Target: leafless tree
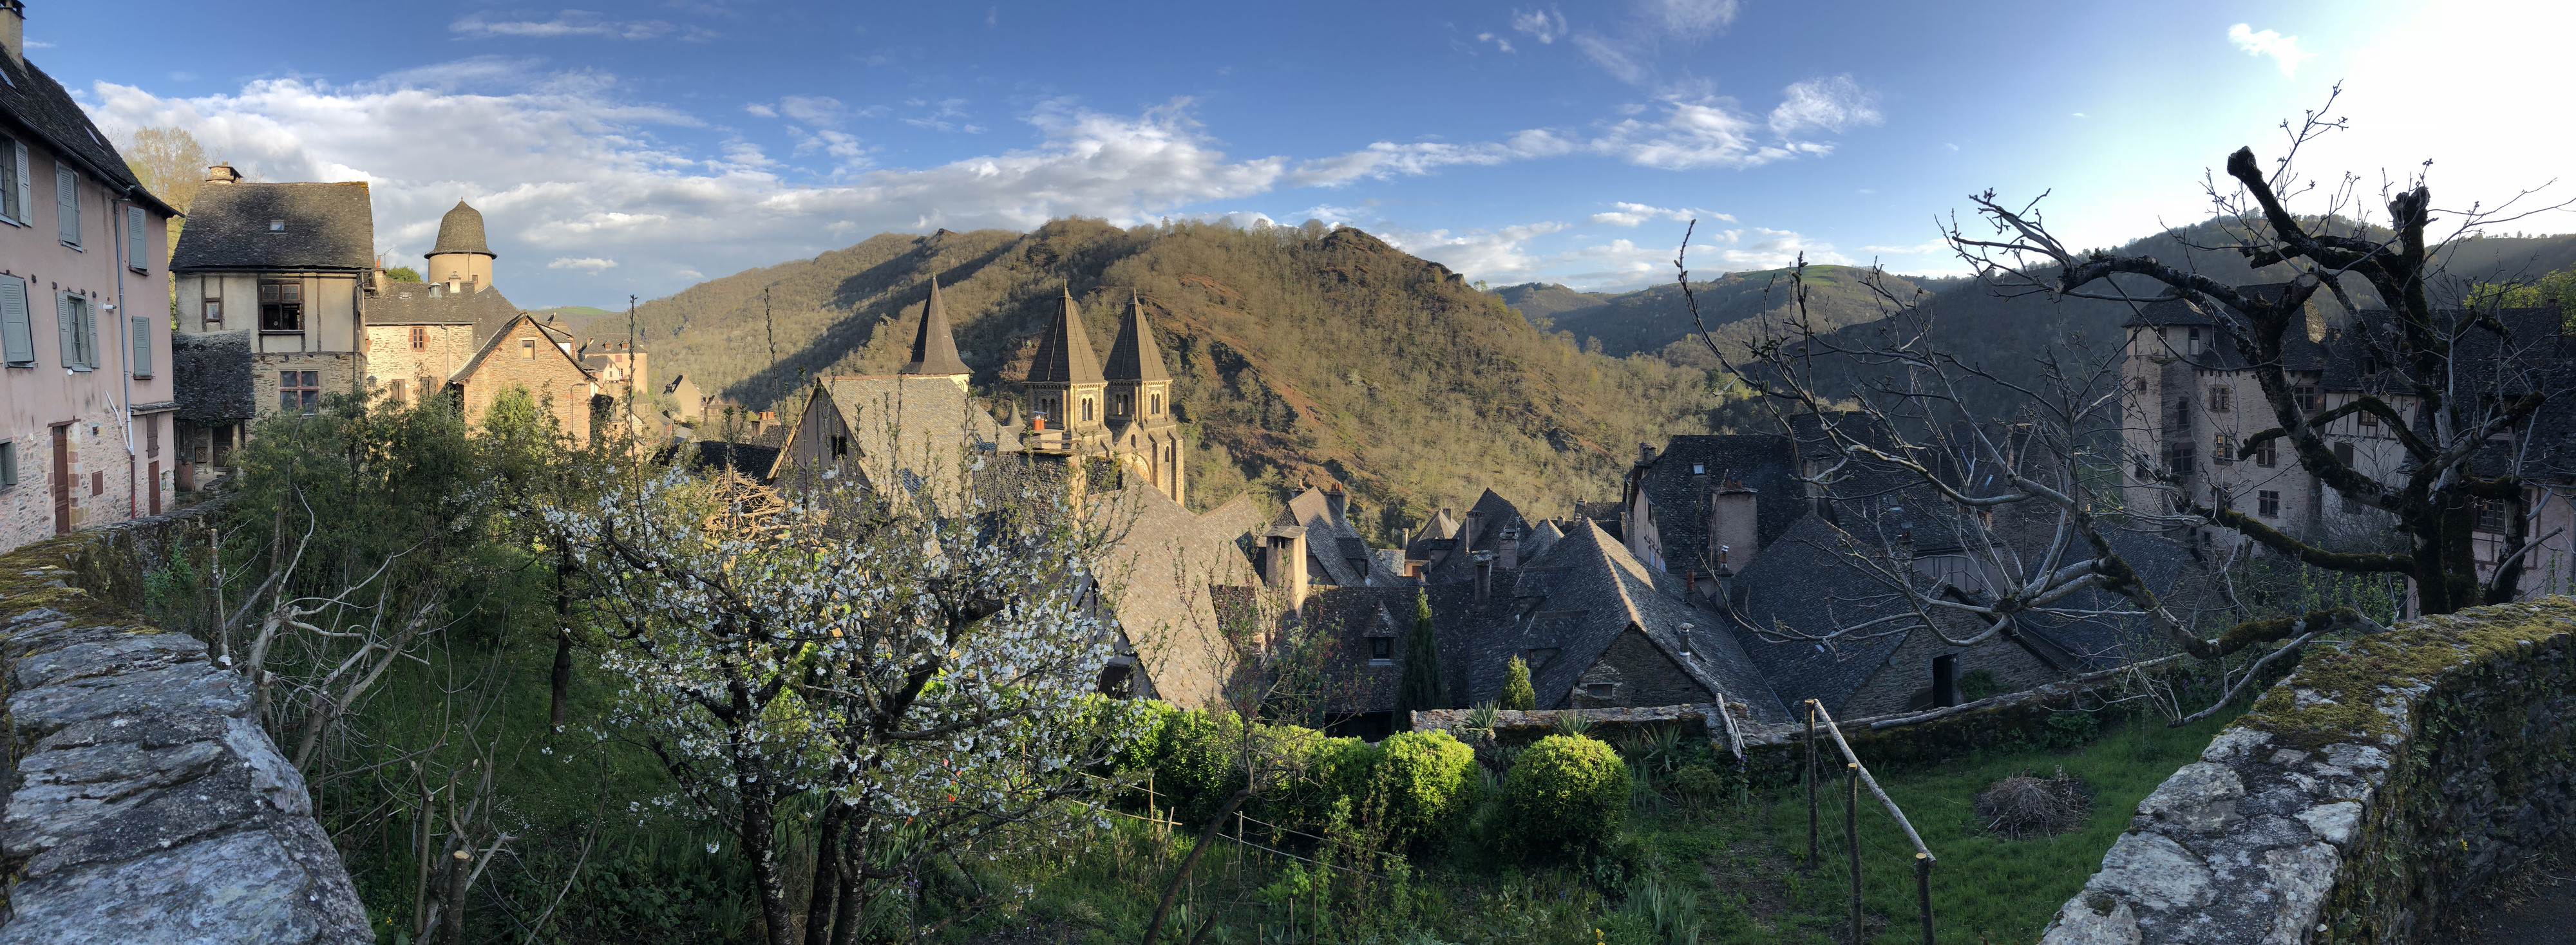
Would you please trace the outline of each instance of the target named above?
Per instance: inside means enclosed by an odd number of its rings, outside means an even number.
[[[2281,652],[2331,629],[2377,630],[2379,624],[2348,606],[2255,621],[2222,599],[2207,615],[2159,597],[2120,551],[2122,531],[2233,534],[2242,540],[2208,545],[2211,555],[2255,549],[2328,571],[2406,577],[2424,614],[2515,598],[2534,536],[2524,490],[2537,456],[2533,420],[2568,384],[2554,350],[2555,318],[2447,303],[2468,287],[2447,285],[2446,261],[2455,242],[2536,211],[2531,194],[2437,213],[2423,172],[2382,186],[2383,223],[2360,205],[2356,176],[2322,188],[2297,170],[2300,149],[2345,125],[2327,109],[2284,124],[2288,144],[2267,172],[2249,147],[2206,182],[2221,239],[2187,245],[2180,261],[2070,248],[2049,230],[2036,200],[2011,205],[1991,191],[1971,197],[1980,231],[1952,219],[1945,236],[1984,290],[2000,295],[2111,301],[2138,313],[2155,304],[2180,305],[2217,327],[2258,384],[2270,424],[2212,461],[2245,460],[2286,443],[2297,464],[2350,504],[2386,512],[2405,548],[2361,551],[2269,526],[2222,489],[2194,490],[2195,471],[2139,449],[2124,416],[2120,349],[2069,336],[2042,356],[2036,381],[1980,363],[1967,340],[1939,331],[1919,301],[1879,288],[1889,318],[1874,330],[1827,333],[1806,318],[1797,273],[1787,279],[1797,312],[1744,357],[1732,358],[1701,325],[1702,341],[1761,397],[1781,424],[1800,423],[1808,484],[1868,512],[1842,529],[1886,594],[1875,614],[1825,637],[1933,628],[1952,644],[1969,644],[2040,620],[2140,616],[2170,647],[2217,660],[2252,643],[2292,638]],[[2329,407],[2299,390],[2284,352],[2305,339],[2311,298],[2340,302],[2375,373],[2357,397]],[[2403,447],[2404,461],[2379,470],[2338,455],[2323,428],[2358,413],[2384,424]],[[2292,271],[2286,289],[2265,292],[2229,284],[2202,271],[2220,254],[2254,268]],[[2499,550],[2483,570],[2472,537],[2482,502],[2508,509]],[[2291,212],[2290,200],[2321,196],[2310,216]],[[2129,502],[2122,474],[2152,502]],[[1983,408],[1997,400],[2015,405],[2007,417]],[[1915,554],[1937,539],[1941,555]]]

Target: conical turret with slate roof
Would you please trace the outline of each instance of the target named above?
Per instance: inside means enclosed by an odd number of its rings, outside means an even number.
[[[1077,437],[1102,430],[1106,417],[1101,404],[1106,382],[1081,320],[1078,306],[1067,288],[1060,297],[1057,311],[1042,335],[1024,386],[1029,394],[1033,417],[1043,417],[1050,428],[1067,431]]]
[[[972,373],[960,359],[938,284],[933,275],[909,361],[897,373],[908,375],[943,376],[951,378],[963,387]]]
[[[1170,377],[1143,312],[1140,296],[1132,291],[1104,372],[1110,450],[1127,458],[1132,469],[1176,501],[1182,501],[1185,491],[1176,418],[1171,407]]]
[[[479,211],[461,200],[442,217],[436,244],[426,255],[423,279],[428,282],[449,283],[451,291],[477,290],[490,287],[493,274],[492,263],[496,256],[488,247],[483,218]]]

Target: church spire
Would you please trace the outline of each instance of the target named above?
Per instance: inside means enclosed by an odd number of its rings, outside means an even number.
[[[942,376],[970,375],[971,371],[960,359],[935,275],[930,280],[930,289],[912,348],[910,361],[899,370],[899,374]]]
[[[1104,369],[1105,379],[1114,382],[1168,381],[1169,376],[1141,307],[1141,298],[1131,290],[1131,299],[1124,312],[1118,334]]]
[[[1067,288],[1061,296],[1057,312],[1042,337],[1028,376],[1028,383],[1071,385],[1101,384],[1104,379],[1098,360],[1081,323],[1078,305]]]

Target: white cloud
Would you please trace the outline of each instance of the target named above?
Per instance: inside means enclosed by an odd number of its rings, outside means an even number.
[[[686,39],[704,39],[714,35],[694,27],[684,30],[668,22],[655,20],[617,21],[589,11],[563,10],[551,20],[491,20],[481,13],[470,13],[450,24],[451,32],[466,38],[555,38],[576,36],[628,40],[644,40],[679,34]]]
[[[1380,179],[1426,174],[1441,167],[1455,165],[1494,165],[1513,160],[1561,155],[1573,151],[1576,145],[1544,129],[1520,132],[1502,143],[1455,144],[1432,142],[1401,144],[1380,141],[1360,150],[1333,157],[1304,161],[1290,174],[1290,182],[1304,186],[1334,186],[1362,178]]]
[[[571,257],[560,257],[548,263],[546,268],[553,269],[578,270],[594,274],[618,266],[617,261],[594,257],[575,258]]]
[[[1738,0],[1641,0],[1641,11],[1651,22],[1685,39],[1695,39],[1709,35],[1731,24],[1738,11]]]
[[[970,133],[979,133],[986,129],[976,124],[948,121],[952,118],[964,118],[969,115],[962,108],[968,101],[962,98],[951,98],[936,100],[916,98],[908,100],[905,104],[909,107],[925,110],[925,114],[901,119],[905,124],[943,132],[961,130]]]
[[[506,259],[615,259],[618,275],[648,295],[682,288],[682,271],[728,272],[847,245],[839,233],[991,227],[1030,229],[1056,216],[1085,215],[1136,223],[1194,204],[1265,194],[1285,182],[1289,161],[1278,157],[1231,159],[1185,115],[1186,99],[1136,114],[1108,114],[1053,101],[1024,116],[1032,144],[921,168],[863,169],[835,176],[829,184],[799,184],[756,142],[729,139],[708,151],[671,143],[665,131],[702,125],[689,114],[620,99],[614,79],[535,75],[484,61],[421,72],[425,77],[512,75],[515,87],[504,92],[447,92],[389,79],[344,85],[297,78],[254,81],[229,94],[167,99],[130,86],[99,83],[83,96],[97,121],[116,128],[181,125],[258,179],[273,181],[367,181],[373,194],[378,246],[400,263],[414,261],[434,240],[438,219],[461,196],[481,209],[504,261],[495,281],[523,305],[578,301],[583,290],[556,281],[571,273],[527,264],[512,272]],[[816,150],[843,158],[861,142],[815,132]]]
[[[1630,84],[1641,84],[1647,76],[1647,69],[1619,45],[1589,32],[1574,35],[1571,40],[1590,60],[1617,79]]]
[[[1562,13],[1555,9],[1535,9],[1525,12],[1515,8],[1510,15],[1511,29],[1529,36],[1542,44],[1550,44],[1568,34],[1567,23]]]
[[[1404,251],[1440,262],[1470,278],[1505,284],[1545,279],[1584,289],[1634,289],[1670,279],[1679,231],[1671,233],[1672,243],[1650,242],[1644,245],[1626,238],[1550,252],[1534,250],[1529,243],[1567,228],[1563,223],[1546,221],[1492,229],[1415,231],[1392,225],[1371,231]],[[1853,264],[1829,243],[1817,242],[1793,231],[1754,227],[1702,232],[1695,238],[1690,257],[1694,278],[1712,278],[1724,272],[1772,268],[1792,264],[1803,251],[1810,263]]]
[[[56,48],[56,44],[51,42],[32,40],[25,40],[23,43],[24,48],[31,49],[45,49]]]
[[[2317,54],[2300,47],[2298,36],[2284,36],[2273,30],[2253,31],[2248,23],[2239,23],[2229,28],[2228,38],[2240,49],[2253,56],[2272,56],[2284,76],[2294,76],[2299,65]]]
[[[777,111],[790,118],[816,125],[836,125],[846,118],[846,109],[839,100],[826,96],[785,96],[778,102]]]
[[[744,106],[744,111],[749,114],[760,117],[769,118],[777,118],[779,113],[770,105],[759,103],[749,103]]]
[[[1616,202],[1614,211],[1593,214],[1587,219],[1590,224],[1634,227],[1653,220],[1685,222],[1695,219],[1707,219],[1735,223],[1734,216],[1695,209],[1668,209],[1627,202]]]
[[[1476,39],[1480,42],[1490,42],[1496,45],[1501,52],[1509,53],[1516,52],[1508,39],[1489,32],[1481,32],[1476,35]]]
[[[1865,90],[1848,74],[1793,83],[1784,90],[1784,100],[1770,114],[1769,125],[1776,134],[1787,136],[1810,128],[1838,132],[1860,125],[1876,125],[1883,117],[1876,109],[1876,95]]]

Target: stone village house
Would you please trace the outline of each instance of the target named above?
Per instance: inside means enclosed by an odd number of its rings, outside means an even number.
[[[573,350],[570,337],[517,310],[492,283],[494,268],[481,214],[461,201],[445,215],[425,266],[436,282],[397,282],[388,278],[373,250],[374,226],[366,183],[249,183],[226,164],[211,168],[173,259],[176,285],[182,441],[193,462],[221,466],[258,420],[282,412],[312,413],[329,394],[371,393],[405,405],[447,396],[475,420],[505,391],[524,388],[575,441],[588,440],[603,398],[600,382]]]
[[[169,274],[163,254],[173,210],[141,187],[120,155],[62,87],[26,58],[21,0],[0,0],[0,550],[52,535],[160,513],[175,496],[179,456],[170,449],[173,380],[165,305]]]

